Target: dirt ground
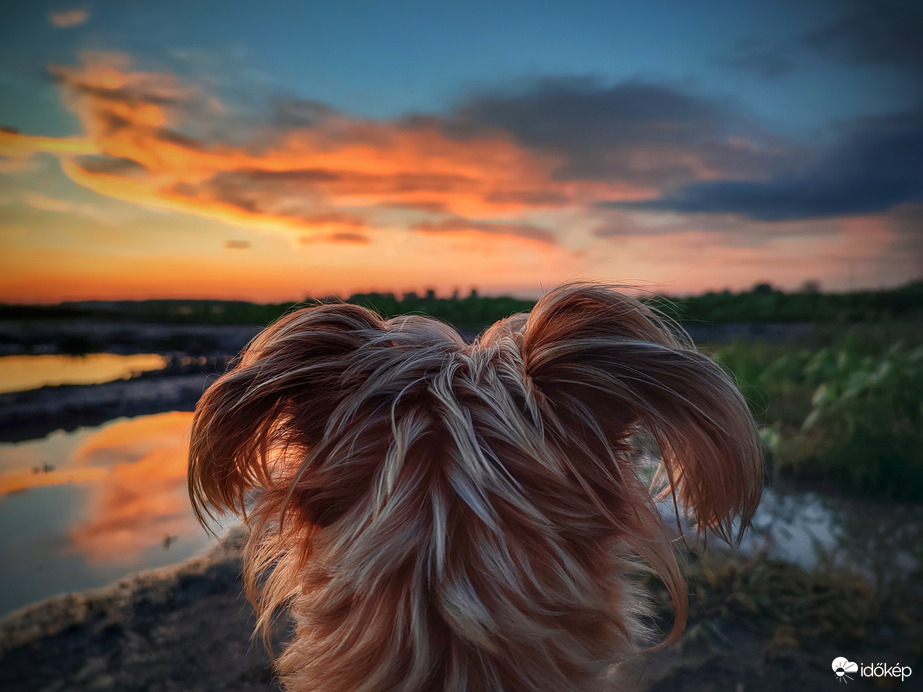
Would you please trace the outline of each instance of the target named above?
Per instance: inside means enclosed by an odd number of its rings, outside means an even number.
[[[253,611],[240,591],[240,552],[244,531],[233,532],[207,556],[179,566],[140,574],[106,588],[61,596],[16,611],[0,621],[0,690],[60,691],[69,690],[230,690],[249,691],[279,689],[273,685],[268,656],[260,645],[252,645],[249,638],[253,623]]]
[[[0,690],[55,692],[67,690],[188,691],[237,691],[278,690],[268,656],[260,644],[249,641],[255,616],[240,590],[240,551],[246,533],[236,528],[206,556],[178,566],[140,574],[103,589],[61,596],[22,609],[0,620]],[[700,614],[690,625],[683,641],[644,658],[635,677],[637,688],[646,692],[729,690],[735,692],[832,689],[836,681],[828,662],[841,652],[827,645],[804,651],[782,647],[732,619],[703,620]],[[699,603],[694,613],[718,612],[720,604]],[[866,680],[856,680],[850,689],[873,689]],[[909,685],[892,689],[914,689]]]

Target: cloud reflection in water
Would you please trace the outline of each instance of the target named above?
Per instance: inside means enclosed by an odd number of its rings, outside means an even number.
[[[0,577],[0,612],[61,592],[99,586],[140,570],[183,561],[207,548],[211,540],[194,518],[186,492],[187,447],[192,419],[191,412],[172,412],[113,421],[100,427],[67,433],[56,432],[41,440],[15,444],[0,444],[0,522],[16,529],[0,537],[0,550],[7,563]]]

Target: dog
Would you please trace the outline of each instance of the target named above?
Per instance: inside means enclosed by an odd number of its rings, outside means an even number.
[[[705,529],[729,541],[748,524],[761,496],[762,462],[758,433],[745,401],[727,375],[650,308],[605,284],[575,283],[551,290],[527,314],[512,315],[467,344],[453,328],[432,318],[410,315],[387,320],[352,304],[325,304],[291,313],[267,328],[247,346],[232,369],[208,388],[197,405],[190,445],[189,491],[200,521],[227,510],[242,515],[252,529],[244,558],[245,585],[258,614],[257,629],[267,634],[276,613],[287,609],[294,619],[294,634],[275,663],[285,690],[326,692],[398,690],[603,690],[616,686],[620,666],[652,643],[648,599],[638,585],[638,570],[652,571],[666,584],[676,613],[671,639],[684,628],[688,603],[673,544],[656,502],[671,497]],[[640,474],[632,437],[643,429],[655,438],[662,461],[652,484]]]

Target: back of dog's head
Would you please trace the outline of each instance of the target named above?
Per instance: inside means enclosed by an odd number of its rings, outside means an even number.
[[[265,632],[277,608],[290,607],[298,629],[277,664],[289,688],[301,690],[523,690],[603,688],[613,666],[650,639],[643,627],[644,597],[625,576],[639,569],[652,569],[668,584],[677,612],[675,633],[683,627],[686,607],[683,582],[650,491],[633,464],[629,437],[642,426],[653,434],[663,458],[660,494],[674,493],[703,526],[730,540],[732,518],[742,517],[745,526],[760,497],[761,464],[755,426],[739,393],[719,367],[684,344],[644,305],[598,284],[574,284],[551,291],[529,313],[498,322],[469,346],[451,328],[426,317],[405,317],[384,321],[364,308],[343,304],[318,306],[290,314],[266,330],[246,349],[236,366],[205,393],[197,408],[190,452],[190,493],[201,518],[211,507],[246,514],[245,495],[259,488],[248,517],[252,527],[244,574]]]

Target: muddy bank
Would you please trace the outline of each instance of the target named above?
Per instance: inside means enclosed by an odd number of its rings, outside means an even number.
[[[102,589],[58,597],[11,613],[0,621],[0,690],[163,690],[224,691],[278,690],[265,651],[249,641],[255,616],[240,591],[240,550],[245,533],[237,528],[206,556],[177,567],[144,573]],[[727,690],[765,691],[785,689],[823,689],[836,683],[829,662],[841,654],[856,660],[883,660],[919,666],[919,604],[901,603],[904,618],[892,622],[859,580],[811,573],[777,562],[747,561],[727,556],[708,566],[690,565],[691,618],[683,639],[645,659],[634,676],[639,689],[648,692]],[[670,616],[663,593],[653,586],[661,630],[669,630]],[[874,689],[864,680],[856,680],[855,689]],[[285,631],[280,631],[274,644],[279,645]],[[876,689],[902,689],[891,684]]]
[[[14,442],[41,438],[56,430],[72,430],[82,426],[96,426],[117,418],[153,414],[171,410],[191,411],[212,377],[204,375],[184,375],[132,381],[120,381],[100,385],[47,387],[27,392],[0,395],[0,442]]]
[[[121,354],[182,352],[194,355],[217,354],[235,354],[261,330],[258,326],[160,324],[79,319],[62,319],[58,320],[10,320],[0,322],[0,355],[51,353],[75,353],[108,352]]]
[[[185,354],[168,354],[169,362],[165,369],[146,372],[127,380],[118,380],[101,384],[48,386],[21,392],[0,393],[0,442],[13,442],[40,438],[56,430],[72,430],[81,426],[95,426],[116,418],[146,415],[168,411],[191,411],[206,388],[225,372],[232,357],[227,355],[192,357]]]
[[[240,591],[240,553],[244,532],[236,529],[206,556],[179,566],[140,574],[106,588],[64,595],[16,611],[0,620],[0,690],[30,690],[48,692],[63,690],[122,690],[259,691],[275,689],[268,657],[260,645],[251,645],[249,638],[254,620],[252,610]]]

